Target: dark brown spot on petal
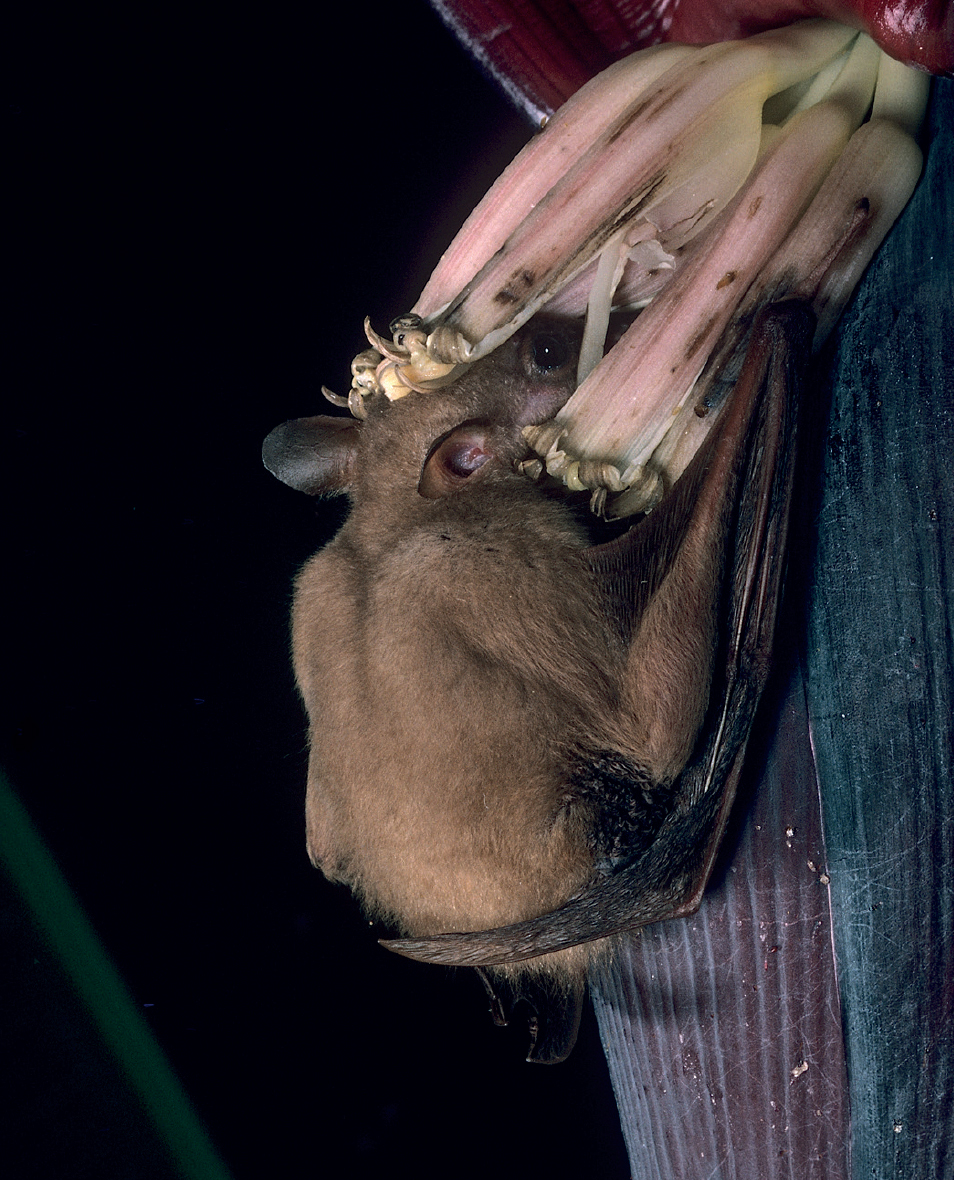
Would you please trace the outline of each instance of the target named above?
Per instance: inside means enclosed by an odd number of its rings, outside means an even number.
[[[635,123],[645,117],[647,122],[661,113],[668,106],[682,96],[688,87],[689,83],[685,82],[681,85],[676,87],[669,93],[662,96],[658,93],[652,93],[625,115],[619,125],[607,138],[607,145],[613,144]]]
[[[654,96],[651,96],[645,99],[630,111],[624,118],[620,124],[607,139],[607,145],[611,145],[637,120],[642,116],[653,100]]]
[[[689,343],[684,353],[684,357],[687,361],[691,359],[696,351],[704,344],[706,339],[716,322],[717,318],[714,314],[706,322]]]

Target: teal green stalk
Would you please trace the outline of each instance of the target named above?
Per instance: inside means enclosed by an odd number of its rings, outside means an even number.
[[[60,962],[89,1011],[105,1043],[126,1076],[184,1180],[231,1180],[231,1174],[218,1156],[180,1082],[129,993],[116,968],[15,793],[6,775],[0,770],[0,861],[13,881],[44,940]]]

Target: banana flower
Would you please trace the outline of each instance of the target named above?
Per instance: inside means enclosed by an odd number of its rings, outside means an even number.
[[[549,473],[574,490],[589,489],[594,510],[615,518],[651,510],[679,475],[714,424],[759,307],[782,298],[810,301],[818,319],[815,348],[825,340],[873,253],[912,194],[922,158],[915,139],[926,101],[928,77],[887,57],[866,34],[829,21],[810,20],[738,41],[699,47],[667,45],[641,51],[605,70],[570,99],[507,169],[478,205],[440,261],[411,312],[393,322],[389,340],[365,326],[373,349],[356,357],[350,398],[331,398],[360,415],[362,398],[375,391],[397,400],[410,390],[438,390],[499,345],[538,311],[586,318],[577,390],[552,422],[526,428],[527,441]],[[619,342],[602,355],[611,312],[639,312]]]

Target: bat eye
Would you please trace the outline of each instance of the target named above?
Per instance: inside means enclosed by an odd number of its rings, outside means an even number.
[[[537,370],[544,373],[550,373],[555,370],[563,368],[570,359],[570,349],[568,341],[560,335],[552,332],[538,332],[530,340],[530,350],[532,362]]]

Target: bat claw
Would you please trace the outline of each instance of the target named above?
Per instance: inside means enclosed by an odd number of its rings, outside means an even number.
[[[490,975],[478,967],[477,972],[489,1000],[491,1017],[497,1027],[506,1027],[518,1011],[526,1013],[529,1044],[526,1059],[529,1063],[556,1064],[566,1059],[576,1043],[585,995],[585,984],[580,980],[574,980],[570,987],[560,989],[559,1003],[554,1003],[553,990],[545,980],[530,978],[518,980]]]

